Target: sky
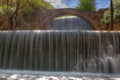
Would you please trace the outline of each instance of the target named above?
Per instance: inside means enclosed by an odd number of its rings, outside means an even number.
[[[49,2],[56,8],[74,8],[79,4],[79,0],[44,0],[48,2]],[[97,9],[104,8],[108,7],[109,5],[109,0],[96,0],[96,7]]]

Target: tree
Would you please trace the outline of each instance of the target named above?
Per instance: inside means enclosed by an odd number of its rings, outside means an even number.
[[[114,4],[112,12],[113,11],[114,12],[112,16],[113,16],[113,22],[119,22],[120,20],[120,0],[113,0],[113,6]],[[111,11],[110,7],[104,12],[103,17],[101,21],[106,24],[109,24],[111,21],[111,17],[112,19],[111,15]],[[111,25],[112,25],[112,24],[111,23]]]
[[[113,17],[114,13],[113,6],[113,2],[114,1],[110,0],[110,4],[111,14],[111,30],[113,30],[113,25],[114,27],[113,22]]]
[[[95,11],[96,9],[95,4],[95,0],[79,0],[79,3],[77,7],[75,8],[82,10],[86,10]]]
[[[33,13],[42,9],[53,9],[54,7],[50,5],[51,4],[42,0],[0,0],[0,29],[7,29],[5,28],[13,30],[14,29],[18,26],[19,26],[19,23],[23,24],[24,23],[20,23],[23,21],[19,19],[21,16],[21,19],[24,14],[25,13],[29,13],[26,15],[30,15],[34,16],[32,15],[38,15]]]
[[[4,26],[4,28],[8,26],[10,27],[11,30],[14,29],[15,26],[17,26],[17,17],[19,13],[19,9],[20,10],[27,4],[28,0],[4,0],[6,1],[2,0],[0,2],[1,3],[0,6],[0,27],[3,26]],[[9,26],[8,23],[7,22],[9,21]]]

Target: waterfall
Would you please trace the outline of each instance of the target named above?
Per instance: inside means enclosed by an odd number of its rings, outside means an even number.
[[[120,73],[120,41],[120,32],[114,31],[109,32],[107,31],[91,31],[71,30],[38,30],[28,31],[30,30],[25,31],[21,31],[17,30],[19,31],[0,31],[0,68],[3,69],[9,69],[28,70],[48,71],[76,71],[80,72],[107,73]]]
[[[88,22],[83,19],[79,17],[71,16],[72,17],[63,18],[65,17],[61,18],[55,18],[51,24],[51,27],[49,27],[53,30],[93,30],[93,28]]]

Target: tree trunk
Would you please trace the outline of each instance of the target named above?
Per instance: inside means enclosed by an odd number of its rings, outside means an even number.
[[[114,28],[113,21],[113,15],[114,11],[113,6],[113,2],[114,1],[110,0],[110,4],[111,12],[111,30],[115,29]]]

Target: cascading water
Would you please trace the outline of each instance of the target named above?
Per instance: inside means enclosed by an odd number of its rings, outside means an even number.
[[[11,69],[30,70],[49,71],[76,71],[83,72],[112,73],[120,73],[120,61],[119,50],[120,32],[111,32],[101,31],[103,32],[95,31],[86,31],[66,30],[60,30],[51,31],[53,30],[50,30],[46,31],[1,31],[0,34],[0,68],[3,69]]]
[[[92,31],[93,29],[92,27],[80,18],[70,18],[66,19],[55,19],[51,27],[52,30],[31,30],[22,31],[18,30],[14,31],[0,31],[0,80],[53,80],[93,80],[93,76],[95,80],[107,80],[111,79],[115,80],[119,80],[120,75],[120,32],[114,31],[109,32],[107,31]],[[83,31],[85,30],[91,30],[89,31]]]
[[[94,28],[89,24],[88,23],[88,22],[83,19],[79,17],[73,16],[65,18],[63,17],[59,18],[55,18],[51,24],[51,27],[49,27],[53,30],[93,30]]]

